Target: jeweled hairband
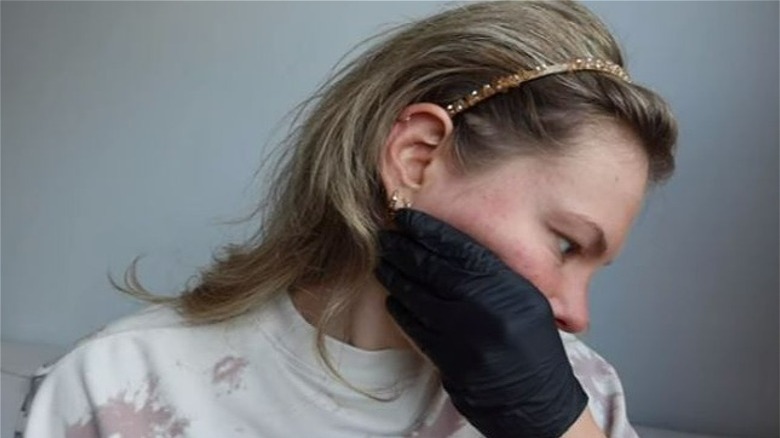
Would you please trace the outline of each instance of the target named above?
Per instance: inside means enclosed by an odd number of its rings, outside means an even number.
[[[521,84],[547,75],[586,70],[602,72],[611,74],[629,83],[631,79],[620,66],[610,61],[592,58],[582,58],[566,63],[547,65],[543,64],[532,69],[524,70],[499,78],[488,84],[483,85],[480,90],[474,90],[466,96],[446,106],[446,110],[451,117],[498,93],[506,92],[521,85]]]

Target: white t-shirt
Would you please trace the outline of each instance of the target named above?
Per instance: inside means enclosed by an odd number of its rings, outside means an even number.
[[[482,436],[457,413],[438,384],[433,369],[411,351],[395,350],[365,351],[326,337],[326,347],[344,380],[382,400],[370,398],[344,384],[327,371],[314,347],[315,329],[300,316],[287,294],[282,294],[263,309],[216,325],[189,326],[173,309],[157,304],[114,322],[78,343],[75,348],[51,365],[40,368],[38,374],[44,376],[27,414],[25,438],[279,437],[365,437],[474,438]],[[612,366],[572,335],[561,332],[573,368],[590,398],[589,405],[596,421],[609,437],[636,438],[636,434],[628,422],[621,384]]]

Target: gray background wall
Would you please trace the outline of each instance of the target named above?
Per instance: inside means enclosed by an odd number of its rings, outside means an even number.
[[[2,3],[2,339],[65,345],[140,306],[109,288],[105,272],[120,273],[136,255],[147,254],[140,266],[146,287],[173,294],[221,244],[242,237],[249,228],[218,225],[248,211],[259,196],[261,179],[253,178],[275,124],[323,79],[331,67],[353,44],[386,25],[439,10],[441,3]],[[667,96],[681,123],[679,169],[673,181],[653,194],[620,260],[598,277],[592,289],[592,328],[586,338],[622,375],[632,420],[636,423],[735,436],[778,436],[778,198],[778,2],[659,2],[637,3],[589,3],[612,26],[625,47],[634,78]]]

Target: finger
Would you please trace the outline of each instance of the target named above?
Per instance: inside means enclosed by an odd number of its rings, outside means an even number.
[[[504,267],[503,262],[489,250],[461,231],[442,221],[421,211],[409,209],[400,209],[395,212],[395,222],[399,229],[430,250],[450,259],[457,260],[466,268],[470,270],[487,271],[495,271]]]
[[[438,342],[438,337],[436,331],[432,330],[425,326],[399,301],[392,296],[388,296],[386,300],[386,307],[388,311],[401,328],[415,343],[424,353],[430,357],[429,346],[434,345]]]
[[[486,276],[483,272],[472,272],[462,267],[463,263],[458,260],[449,259],[429,250],[418,242],[408,236],[395,232],[382,231],[379,235],[382,252],[381,258],[383,263],[389,263],[407,278],[413,280],[430,293],[447,300],[462,299],[463,284],[468,281]]]
[[[441,330],[445,329],[446,319],[450,305],[452,301],[445,300],[430,292],[430,288],[419,284],[406,276],[394,266],[386,261],[382,261],[376,271],[377,277],[392,296],[396,299],[418,319],[422,324],[432,329]]]

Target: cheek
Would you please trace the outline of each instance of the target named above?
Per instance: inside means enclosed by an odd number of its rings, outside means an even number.
[[[546,296],[550,296],[548,291],[554,290],[556,263],[543,241],[542,231],[534,229],[528,222],[524,222],[513,216],[503,209],[473,208],[462,208],[458,206],[438,204],[419,206],[419,209],[440,219],[459,229],[496,254],[505,264],[528,280]]]
[[[556,265],[550,261],[551,257],[545,252],[528,245],[529,242],[518,241],[511,244],[505,245],[496,245],[497,250],[494,250],[504,262],[513,270],[529,281],[547,297],[551,297],[551,291],[555,290]]]
[[[557,262],[555,255],[550,252],[547,234],[539,219],[534,216],[534,211],[529,199],[521,204],[516,193],[507,194],[506,191],[485,189],[479,190],[445,190],[433,191],[435,196],[420,196],[415,200],[414,207],[439,219],[462,231],[492,251],[513,270],[528,280],[546,296],[550,297],[549,291],[555,291]]]
[[[431,190],[416,197],[414,203],[414,208],[429,214],[443,221],[464,232],[482,243],[481,238],[490,215],[488,211],[492,210],[489,206],[491,201],[488,196],[468,190],[459,190],[455,189],[443,190]]]
[[[550,252],[542,230],[534,228],[532,223],[525,227],[514,225],[510,226],[497,220],[495,216],[479,216],[486,219],[480,226],[465,226],[463,230],[492,251],[511,269],[529,281],[549,299],[557,288],[560,268],[554,254]]]

